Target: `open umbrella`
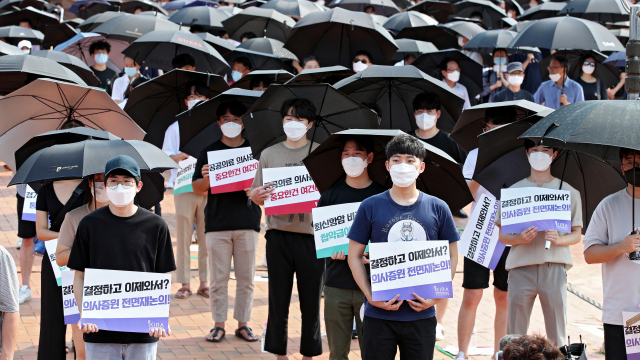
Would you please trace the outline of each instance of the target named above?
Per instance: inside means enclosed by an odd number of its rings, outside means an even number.
[[[283,62],[278,55],[249,50],[241,48],[237,48],[223,55],[223,57],[231,67],[233,66],[234,60],[239,57],[243,57],[248,58],[252,65],[252,70],[281,70],[292,71],[291,67]]]
[[[45,6],[46,2],[41,0],[4,0],[0,2],[0,9],[13,10],[16,8],[25,8],[28,6],[39,10],[43,10]]]
[[[43,44],[42,48],[46,49],[50,49],[62,43],[67,41],[77,35],[79,31],[75,29],[69,25],[65,23],[60,23],[55,25],[47,25],[45,29],[44,36]]]
[[[140,16],[151,16],[158,17],[162,19],[167,19],[170,17],[167,15],[165,15],[156,11],[143,11],[133,15]]]
[[[87,19],[97,14],[108,12],[119,12],[123,1],[115,0],[106,0],[106,5],[104,1],[96,2],[92,2],[83,9],[78,11],[78,17],[82,18]]]
[[[9,55],[23,55],[23,52],[15,46],[0,41],[0,56]]]
[[[567,3],[565,8],[563,8],[558,14],[567,14],[576,17],[598,22],[602,24],[629,20],[629,15],[625,10],[620,1],[616,0],[572,0]]]
[[[485,29],[478,25],[471,22],[463,21],[455,21],[444,24],[440,24],[435,26],[426,26],[422,27],[406,28],[397,35],[398,38],[407,38],[430,42],[439,49],[443,49],[460,48],[457,37],[459,35],[471,40],[475,36],[486,31]]]
[[[619,83],[620,70],[614,65],[603,62],[607,59],[607,56],[597,51],[568,50],[559,53],[567,58],[568,68],[567,73],[569,78],[576,80],[580,77],[580,70],[583,65],[579,62],[586,56],[592,56],[597,61],[596,70],[593,75],[605,83],[608,88],[613,87]],[[548,78],[549,73],[547,68],[555,55],[550,55],[542,60],[540,63],[541,74],[543,79]]]
[[[93,32],[100,34],[110,39],[125,41],[131,43],[144,35],[155,30],[179,30],[180,26],[168,20],[162,19],[158,17],[142,16],[137,16],[132,15],[116,17],[106,21],[94,29]]]
[[[622,44],[626,47],[626,45],[629,39],[629,30],[627,29],[609,29],[610,32],[615,35]]]
[[[190,54],[195,60],[195,66],[198,71],[216,73],[228,68],[229,66],[222,56],[210,45],[194,34],[182,31],[174,30],[156,30],[143,35],[121,52],[132,58],[142,66],[148,66],[166,71],[173,70],[172,59],[179,54]]]
[[[84,19],[78,18],[73,18],[75,19],[70,19],[62,21],[63,24],[67,24],[73,28],[75,29],[79,28],[77,27],[84,22]]]
[[[164,15],[168,15],[167,11],[162,8],[158,3],[152,1],[142,0],[129,0],[121,4],[120,10],[124,12],[133,14],[137,8],[141,8],[143,12],[144,11],[150,11],[157,12]]]
[[[481,92],[483,87],[482,76],[482,66],[472,59],[458,50],[452,49],[435,52],[422,54],[411,64],[428,75],[438,79],[442,79],[440,67],[445,59],[452,59],[458,62],[461,72],[459,83],[465,86],[468,92],[469,98],[472,99]]]
[[[444,23],[448,21],[449,16],[453,15],[455,11],[451,2],[446,1],[432,0],[426,0],[418,3],[406,9],[406,11],[417,11],[430,16],[437,20],[440,23]]]
[[[207,101],[198,103],[190,110],[184,112],[176,116],[180,130],[180,151],[184,152],[196,158],[204,148],[212,143],[221,139],[222,134],[217,122],[216,112],[219,105],[223,102],[235,100],[240,102],[249,109],[264,92],[258,91],[254,91],[236,88],[232,88],[217,96]],[[242,134],[246,138],[246,132]]]
[[[430,26],[439,24],[435,19],[430,16],[421,13],[416,11],[404,11],[406,12],[399,13],[392,16],[383,24],[383,27],[388,30],[395,34],[397,34],[401,31],[406,28],[411,28],[421,26]]]
[[[224,27],[221,22],[229,18],[229,14],[221,10],[208,6],[197,6],[195,7],[187,7],[172,13],[169,17],[169,21],[173,22],[177,24],[182,24],[188,26],[199,25],[204,27],[206,31],[212,30],[217,31],[224,30]]]
[[[391,62],[394,63],[402,60],[408,55],[412,55],[416,58],[422,54],[431,52],[438,51],[438,50],[432,43],[428,42],[410,39],[396,39],[396,43],[399,48],[392,58]]]
[[[286,83],[286,85],[302,85],[326,83],[331,85],[356,73],[352,70],[342,66],[332,66],[330,67],[324,67],[312,69],[306,69],[299,73]]]
[[[273,9],[263,9],[255,7],[251,7],[246,9],[239,13],[230,17],[222,22],[224,26],[227,30],[230,38],[239,41],[241,40],[241,35],[246,32],[251,32],[260,37],[268,37],[282,41],[286,41],[295,22],[291,17],[284,15]]]
[[[428,92],[438,95],[442,104],[442,114],[438,122],[438,128],[450,132],[461,113],[464,103],[463,99],[442,82],[427,75],[412,65],[404,66],[381,66],[374,65],[358,73],[335,84],[334,87],[360,103],[373,103],[379,106],[381,113],[377,114],[381,117],[380,129],[398,129],[409,133],[417,128],[413,111],[413,100],[419,93]]]
[[[90,56],[89,51],[91,43],[102,40],[106,41],[111,45],[111,49],[107,66],[118,73],[124,68],[124,59],[122,52],[129,44],[123,41],[111,39],[107,39],[101,35],[94,33],[79,33],[79,34],[54,48],[55,51],[60,51],[79,58],[89,66],[95,65],[94,59]]]
[[[0,95],[6,95],[28,84],[29,82],[38,78],[47,78],[59,80],[84,86],[86,83],[77,75],[72,71],[52,60],[40,57],[28,55],[7,55],[0,58]]]
[[[21,40],[27,40],[34,44],[41,44],[44,38],[44,34],[41,31],[21,27],[13,25],[7,26],[0,27],[0,38],[4,38],[13,45],[17,45]]]
[[[310,13],[320,11],[325,11],[325,8],[314,2],[306,0],[270,0],[265,4],[259,7],[265,9],[272,9],[277,11],[283,14],[291,17],[295,19],[299,19],[305,16]]]
[[[106,130],[121,138],[141,140],[144,136],[144,131],[121,109],[117,105],[104,90],[45,79],[39,79],[0,99],[0,106],[3,110],[3,120],[0,124],[0,159],[13,169],[15,165],[14,152],[28,140],[35,136],[48,131],[57,130],[68,120],[76,120],[82,122],[87,128]]]
[[[242,89],[251,90],[250,85],[251,81],[257,77],[263,78],[265,77],[269,79],[272,84],[284,84],[292,78],[293,78],[293,74],[283,70],[257,70],[249,73],[244,76],[239,80],[232,85],[232,88],[238,88]]]
[[[482,15],[482,22],[490,29],[500,29],[501,18],[507,17],[506,13],[499,7],[490,1],[486,0],[464,0],[456,3],[453,6],[456,12],[456,16],[470,18],[473,12],[480,12]]]
[[[484,54],[492,53],[496,49],[501,49],[506,48],[517,34],[516,32],[505,30],[489,30],[476,35],[463,47],[464,50],[477,52]]]
[[[514,25],[510,28],[508,30],[516,32],[518,32],[518,33],[525,28],[534,21],[532,20],[518,20],[517,24]]]
[[[360,12],[355,12],[339,8],[335,8],[328,11],[311,13],[299,21],[295,26],[285,44],[285,48],[290,49],[300,60],[309,55],[314,55],[322,66],[342,65],[350,68],[355,54],[361,50],[366,50],[372,55],[374,64],[388,64],[397,49],[395,42],[387,30],[373,21],[367,14]]]
[[[566,7],[566,3],[549,2],[545,2],[539,5],[531,7],[525,11],[522,15],[518,16],[517,18],[519,22],[526,21],[536,20],[541,19],[557,16],[560,11]]]
[[[107,11],[109,12],[100,13],[92,16],[83,21],[78,27],[82,32],[89,32],[91,31],[101,24],[107,21],[116,17],[130,15],[123,12],[117,12]]]
[[[62,52],[50,50],[42,50],[38,51],[33,51],[30,55],[45,58],[52,60],[74,72],[77,75],[89,86],[98,87],[100,83],[98,79],[88,66],[77,57]]]
[[[393,1],[389,0],[333,0],[327,7],[332,8],[339,7],[347,10],[359,12],[364,12],[364,9],[368,7],[373,7],[376,14],[386,16],[390,16],[400,12],[400,10]]]
[[[260,38],[255,38],[247,40],[240,44],[238,48],[264,53],[276,55],[282,60],[298,60],[298,58],[290,51],[283,47],[284,43],[278,40],[264,37]]]
[[[382,26],[388,19],[389,18],[382,15],[369,14],[369,15],[375,23]]]
[[[250,142],[254,158],[258,159],[262,151],[266,148],[282,141],[286,138],[282,125],[282,117],[280,113],[280,107],[284,101],[299,98],[304,98],[313,102],[316,108],[316,116],[313,127],[307,133],[307,138],[313,142],[321,143],[332,133],[352,128],[363,129],[373,129],[378,127],[378,120],[375,113],[327,84],[320,84],[316,85],[272,85],[267,90],[254,104],[243,118],[246,134]]]
[[[625,64],[626,60],[626,53],[622,51],[618,52],[616,52],[610,55],[607,59],[602,62],[606,64],[612,65],[616,67],[623,68],[627,65]]]
[[[214,1],[204,0],[173,0],[175,1],[170,1],[162,7],[166,10],[178,10],[189,7],[205,6],[212,7],[219,7],[219,3]]]
[[[127,114],[148,134],[143,139],[161,148],[166,130],[175,120],[175,115],[187,110],[183,94],[185,86],[194,80],[209,87],[211,93],[209,97],[213,97],[228,89],[226,82],[218,75],[175,69],[142,84],[132,91],[125,107]]]
[[[206,32],[200,33],[195,34],[210,45],[221,54],[223,55],[228,52],[237,49],[231,42],[231,41],[214,36]]]
[[[104,4],[102,5],[110,6],[110,3],[105,0],[79,0],[74,2],[71,6],[66,9],[67,12],[77,15],[79,14],[80,7],[85,7],[85,8],[94,3]],[[80,14],[83,15],[85,14]]]
[[[49,24],[53,25],[59,23],[59,21],[55,16],[43,11],[34,8],[28,5],[26,8],[16,10],[6,13],[0,15],[0,26],[5,26],[16,25],[23,19],[28,19],[31,23],[34,29],[44,32],[46,25]]]

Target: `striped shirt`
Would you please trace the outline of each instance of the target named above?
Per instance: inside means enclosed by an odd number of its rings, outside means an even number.
[[[12,257],[4,247],[0,245],[0,328],[2,330],[3,313],[7,312],[7,313],[19,311],[19,299],[18,295],[19,289],[19,284],[15,262]],[[2,334],[0,329],[0,354],[1,354]]]

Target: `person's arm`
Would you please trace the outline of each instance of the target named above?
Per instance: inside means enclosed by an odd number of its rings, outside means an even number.
[[[76,300],[78,309],[80,315],[80,319],[77,324],[78,329],[85,333],[89,333],[98,332],[98,328],[97,325],[88,323],[82,324],[82,312],[84,281],[84,271],[75,270],[74,280],[73,285],[74,292],[74,296]]]
[[[455,276],[457,267],[458,259],[457,241],[449,244],[449,251],[451,267],[452,277],[452,281]]]
[[[71,248],[66,246],[59,243],[57,244],[56,253],[56,263],[60,266],[66,266],[68,262],[71,251]]]
[[[36,232],[39,240],[46,241],[58,238],[58,232],[53,231],[49,230],[48,213],[40,210],[36,210]]]
[[[555,245],[560,246],[568,246],[576,244],[580,241],[581,237],[581,226],[571,226],[571,233],[562,236],[558,234],[557,230],[552,230],[550,229],[545,231],[545,240],[549,241]]]
[[[516,245],[528,243],[532,241],[537,235],[537,228],[534,226],[529,227],[519,234],[506,234],[502,232],[500,224],[496,223],[496,224],[500,229],[499,237],[499,241],[506,245]]]
[[[471,181],[467,181],[468,186],[470,190],[471,194],[476,194],[479,189],[481,185],[477,182],[474,180],[469,180]]]
[[[607,89],[607,93],[608,97],[610,100],[614,100],[615,98],[616,93],[624,86],[626,78],[626,72],[625,74],[624,72],[620,74],[620,80],[618,84],[613,88],[611,89]]]
[[[204,164],[201,168],[202,177],[192,180],[192,188],[194,193],[201,193],[208,192],[210,188],[209,169],[210,168],[209,164]]]
[[[1,314],[3,318],[1,331],[2,337],[2,346],[0,356],[0,360],[12,360],[14,357],[14,353],[16,348],[18,335],[18,326],[20,319],[19,312],[5,312]]]
[[[295,68],[298,73],[298,74],[302,72],[303,70],[303,69],[300,65],[299,61],[297,60],[293,60],[292,62],[292,66]]]
[[[263,179],[262,174],[262,168],[268,168],[268,165],[264,151],[261,156],[259,161],[259,165],[255,175],[251,190],[248,195],[251,200],[256,204],[260,206],[264,206],[264,201],[268,199],[270,195],[275,189],[274,187],[266,189],[274,183],[262,184]]]
[[[636,234],[634,235],[629,235],[624,238],[622,242],[607,245],[603,244],[595,244],[586,249],[584,252],[585,261],[589,264],[594,264],[603,263],[613,259],[619,255],[631,253],[637,251],[640,247],[640,234]]]

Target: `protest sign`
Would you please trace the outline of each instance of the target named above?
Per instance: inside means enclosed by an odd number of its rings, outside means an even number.
[[[625,342],[627,356],[627,360],[640,360],[640,323],[635,322],[640,313],[636,312],[629,312],[623,311],[624,338]],[[636,317],[636,319],[632,318]]]
[[[82,324],[88,323],[95,324],[101,330],[146,333],[155,328],[161,328],[168,331],[168,321],[170,301],[171,274],[110,270],[86,269],[85,274],[82,305]]]
[[[77,324],[80,318],[80,316],[73,290],[73,283],[75,274],[75,270],[70,270],[62,272],[62,285],[63,299],[64,321],[65,325],[73,324]]]
[[[501,229],[503,233],[519,233],[534,225],[538,231],[544,231],[551,229],[567,233],[571,233],[571,211],[570,192],[563,190],[557,190],[545,188],[530,187],[524,188],[501,189],[501,207],[500,211],[501,219]]]
[[[314,230],[314,237],[316,248],[316,254],[318,259],[332,256],[334,252],[340,251],[344,251],[345,255],[348,255],[348,251],[349,241],[347,236],[353,222],[360,203],[350,203],[316,208],[312,209],[312,213]]]
[[[211,194],[225,193],[239,191],[251,187],[256,170],[257,171],[259,162],[254,159],[250,147],[243,147],[225,150],[211,151],[207,153],[208,158],[208,162],[210,166],[209,175],[211,190]]]
[[[195,170],[197,159],[191,156],[187,157],[189,158],[183,160],[178,163],[179,169],[177,170],[177,174],[175,182],[173,194],[175,195],[188,192],[193,192],[192,185],[192,180]]]
[[[498,211],[499,203],[492,195],[483,192],[477,203],[458,244],[458,253],[479,264],[494,271],[498,263],[506,246],[499,241],[499,231],[495,225],[495,219]]]
[[[27,221],[31,221],[35,222],[36,218],[36,209],[37,193],[27,184],[25,194],[25,198],[22,211],[22,220]]]
[[[270,168],[263,169],[263,184],[273,183],[276,188],[264,203],[265,213],[267,215],[310,213],[315,208],[320,197],[320,194],[305,166],[288,167]]]
[[[425,299],[449,298],[453,296],[452,288],[451,267],[448,240],[433,240],[431,241],[408,241],[373,243],[369,244],[370,248],[370,258],[372,293],[373,301],[387,301],[399,294],[398,300],[416,299],[411,293],[415,293]]]
[[[56,280],[58,286],[61,286],[62,282],[61,273],[69,270],[67,266],[58,266],[56,259],[56,252],[58,241],[58,239],[51,239],[53,240],[44,241],[47,254],[50,262],[53,269]]]

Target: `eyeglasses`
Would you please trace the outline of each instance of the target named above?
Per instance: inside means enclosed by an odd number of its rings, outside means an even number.
[[[588,66],[595,67],[596,63],[595,65],[595,62],[591,62],[585,61],[583,63],[584,66]]]
[[[125,189],[130,189],[130,188],[135,186],[136,182],[133,180],[126,180],[118,181],[114,179],[108,179],[106,183],[107,187],[113,190],[115,190],[116,189],[118,185],[120,185]]]

